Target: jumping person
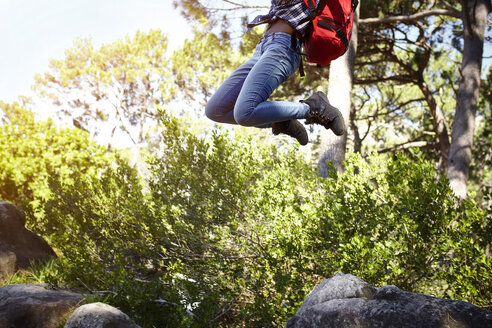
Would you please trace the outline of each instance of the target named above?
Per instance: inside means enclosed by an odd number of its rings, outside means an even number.
[[[271,7],[268,14],[258,16],[247,26],[251,28],[262,24],[268,24],[266,32],[257,45],[252,57],[233,72],[223,83],[207,103],[205,111],[207,117],[216,122],[242,125],[260,128],[272,128],[273,134],[283,133],[297,139],[301,145],[306,145],[308,141],[308,136],[303,124],[297,120],[304,119],[307,124],[319,124],[332,131],[337,135],[343,135],[346,131],[343,117],[338,109],[330,105],[324,92],[318,91],[307,99],[299,102],[277,101],[268,101],[269,97],[279,85],[289,79],[299,68],[301,60],[301,46],[298,36],[303,37],[308,27],[308,22],[301,22],[312,13],[303,0],[271,0]]]

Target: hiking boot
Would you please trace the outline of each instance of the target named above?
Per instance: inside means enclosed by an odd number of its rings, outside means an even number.
[[[291,120],[287,121],[279,122],[272,123],[272,131],[275,136],[281,133],[286,134],[298,140],[301,145],[306,145],[308,142],[308,136],[307,132],[302,123],[297,120]]]
[[[346,130],[344,120],[342,115],[340,111],[335,107],[329,104],[327,96],[323,92],[319,91],[316,92],[306,100],[302,100],[300,101],[309,105],[310,109],[306,117],[306,124],[311,124],[315,123],[323,126],[327,129],[331,129],[338,137],[344,134]]]

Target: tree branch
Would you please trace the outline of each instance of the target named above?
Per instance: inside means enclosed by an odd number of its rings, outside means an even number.
[[[229,0],[221,0],[224,2],[228,3],[232,5],[234,5],[240,8],[249,9],[259,9],[257,8],[266,9],[264,8],[268,9],[270,7],[268,6],[252,6],[241,3],[236,2]]]
[[[269,7],[270,6],[256,5],[249,5],[229,0],[222,0],[222,2],[232,6],[234,7],[225,8],[221,8],[207,7],[205,4],[205,8],[206,8],[211,11],[217,12],[221,11],[223,12],[240,10],[247,9],[268,9]]]
[[[402,110],[402,108],[411,104],[411,103],[418,102],[422,102],[426,100],[425,98],[421,98],[417,99],[412,99],[399,104],[392,109],[384,112],[382,113],[377,112],[371,115],[367,115],[363,117],[357,118],[358,121],[363,121],[367,120],[374,119],[381,116],[386,116],[397,111]]]
[[[393,81],[401,83],[411,83],[409,82],[415,83],[415,80],[409,75],[402,75],[398,76],[391,76],[372,79],[354,79],[354,84],[361,85],[365,85],[372,84],[389,81]]]
[[[394,152],[408,149],[413,148],[424,148],[430,146],[435,146],[435,143],[426,141],[413,141],[415,142],[410,142],[394,146],[394,147],[378,150],[378,153]]]
[[[442,15],[449,16],[462,19],[462,15],[459,11],[455,10],[437,9],[425,11],[412,15],[406,15],[394,16],[379,18],[368,18],[359,20],[359,24],[377,24],[400,23],[412,23],[426,17],[433,16],[438,16]]]
[[[443,0],[438,1],[445,6],[448,10],[455,11],[459,11],[455,8],[450,4],[447,1]]]

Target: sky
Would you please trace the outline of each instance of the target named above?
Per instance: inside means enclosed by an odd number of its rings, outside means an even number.
[[[128,35],[132,36],[137,30],[146,31],[159,28],[167,35],[170,49],[176,49],[180,47],[184,39],[191,37],[191,31],[178,11],[173,8],[171,0],[0,0],[0,100],[6,102],[13,102],[21,95],[31,95],[31,86],[34,81],[34,74],[48,71],[49,58],[64,59],[64,51],[72,46],[77,37],[90,37],[96,48],[105,43],[111,43]]]
[[[70,48],[77,37],[90,37],[96,48],[105,43],[111,43],[128,35],[132,35],[138,30],[146,31],[159,28],[168,36],[170,50],[178,48],[185,38],[191,38],[190,29],[178,11],[173,8],[171,0],[0,0],[0,100],[6,102],[14,102],[19,95],[31,95],[31,86],[34,81],[34,74],[48,71],[49,58],[63,59],[65,49]],[[490,65],[491,57],[490,47],[483,53],[486,57],[484,67]]]

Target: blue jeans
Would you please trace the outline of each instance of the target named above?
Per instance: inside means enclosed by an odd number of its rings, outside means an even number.
[[[309,110],[309,106],[305,103],[281,101],[266,101],[278,86],[290,78],[298,69],[300,62],[300,46],[298,41],[296,49],[292,48],[291,34],[276,32],[264,36],[257,45],[252,57],[233,72],[223,83],[209,100],[206,106],[205,112],[207,117],[216,122],[259,127],[263,128],[270,127],[271,123],[304,118]]]

